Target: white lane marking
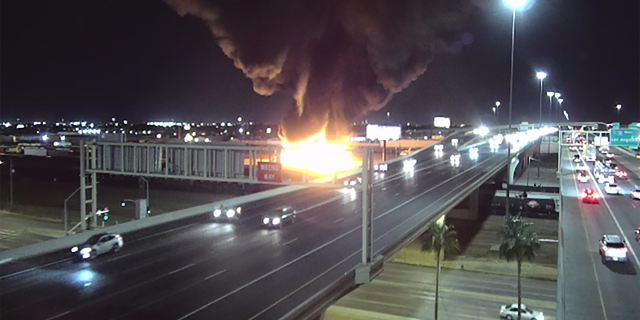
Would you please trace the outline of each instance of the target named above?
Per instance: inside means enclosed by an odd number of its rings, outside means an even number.
[[[39,269],[52,265],[68,261],[69,261],[73,258],[64,258],[66,259],[58,260],[53,262],[38,266],[23,270],[13,273],[5,275],[0,277],[0,279],[3,279],[21,274]]]
[[[394,197],[400,195],[400,192],[396,193],[395,192]]]
[[[286,246],[298,240],[298,238],[296,238],[294,239],[289,241],[283,244],[283,246]]]
[[[195,225],[197,223],[191,223],[193,224],[188,224],[184,226],[179,227],[161,232],[160,233],[156,233],[151,235],[140,238],[137,238],[131,242],[134,242],[139,241],[154,237],[171,232],[175,231],[191,226]]]
[[[362,226],[358,226],[343,234],[296,258],[275,269],[274,269],[251,281],[204,305],[187,314],[182,317],[178,318],[178,320],[183,320],[230,296],[260,281],[285,268],[318,251],[341,239],[360,228]],[[438,184],[416,196],[387,211],[374,219],[374,221],[421,197],[427,193],[452,180],[470,171],[494,158],[492,157],[479,163]]]
[[[71,310],[69,310],[67,311],[52,317],[46,319],[46,320],[50,320],[58,318],[70,313],[71,313]]]
[[[130,253],[126,254],[120,255],[111,259],[105,260],[104,263],[109,262],[115,261],[121,259],[125,257],[133,255],[131,254],[133,253]]]
[[[204,278],[205,281],[215,277],[227,271],[225,268],[224,270],[222,270],[218,272]]]
[[[608,320],[601,287],[600,284],[599,278],[597,273],[596,264],[595,260],[589,250],[589,244],[586,245],[589,257],[591,261],[598,292],[602,310],[603,314],[605,320]],[[581,218],[582,225],[585,233],[585,235],[589,243],[590,238],[589,233],[585,221]],[[576,180],[572,174],[572,179],[574,183],[576,190],[576,195],[580,195],[580,191]],[[590,170],[588,170],[592,180],[590,183],[597,186],[597,182],[591,174]],[[575,171],[573,162],[570,162],[571,170]],[[577,206],[581,207],[583,206],[580,202]],[[582,159],[581,161],[586,165],[586,164]],[[563,212],[566,209],[562,208]],[[581,213],[584,212],[581,208]],[[580,201],[578,197],[576,200]],[[562,181],[559,182],[562,183]]]
[[[170,275],[171,275],[186,269],[191,267],[195,265],[194,263],[188,265],[172,271],[167,274]]]
[[[335,224],[339,222],[344,220],[344,217],[338,219],[334,221],[333,220],[333,224]]]

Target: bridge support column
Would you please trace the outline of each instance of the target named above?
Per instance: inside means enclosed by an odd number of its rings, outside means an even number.
[[[469,220],[478,220],[479,214],[479,189],[475,189],[477,190],[472,191],[469,197]]]
[[[356,284],[362,284],[369,283],[371,279],[371,267],[373,259],[373,232],[372,199],[373,193],[372,158],[371,152],[369,149],[365,149],[363,153],[362,178],[362,197],[363,201],[362,212],[362,259],[361,264],[356,270],[355,280]]]
[[[312,319],[315,320],[324,320],[326,311],[326,309],[324,310]]]

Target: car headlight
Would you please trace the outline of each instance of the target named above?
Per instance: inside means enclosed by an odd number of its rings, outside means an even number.
[[[344,186],[348,186],[349,185],[349,181],[345,181],[343,182]]]
[[[226,215],[229,219],[230,218],[234,217],[236,212],[234,211],[236,210],[230,209],[228,211],[227,209]]]
[[[90,254],[89,253],[93,250],[90,248],[84,248],[80,250],[80,253],[84,255]]]
[[[356,185],[356,181],[355,180],[351,180],[353,181],[349,181],[351,182],[349,183],[351,186],[355,186]]]
[[[236,213],[241,213],[242,208],[241,207],[237,207],[236,211],[238,212]]]
[[[213,213],[214,217],[219,217],[221,214],[221,210],[219,209],[215,209]]]
[[[75,246],[71,248],[71,252],[74,253],[76,253],[78,251],[78,247],[76,246]]]
[[[269,224],[270,220],[269,218],[264,218],[263,220],[263,224]]]
[[[378,164],[375,164],[373,168],[374,168],[374,170],[378,171],[380,168]]]
[[[273,217],[272,224],[274,225],[278,225],[280,222],[281,221],[280,218],[276,217],[274,219]]]

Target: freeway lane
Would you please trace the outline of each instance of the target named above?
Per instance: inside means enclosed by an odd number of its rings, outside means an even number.
[[[194,319],[204,318],[247,319],[256,316],[263,319],[277,318],[291,309],[316,286],[326,286],[325,278],[334,279],[357,264],[360,241],[359,222],[359,195],[345,190],[327,192],[336,199],[319,206],[319,199],[289,198],[297,209],[312,207],[299,215],[299,222],[280,231],[259,229],[259,219],[250,219],[234,224],[201,223],[159,236],[127,243],[120,253],[99,258],[95,261],[75,264],[64,263],[2,279],[3,292],[0,298],[3,319],[81,319],[143,318],[174,319],[189,315]],[[410,218],[419,210],[429,206],[433,210],[438,202],[445,201],[453,188],[471,180],[482,172],[473,161],[463,157],[459,168],[451,168],[446,154],[441,160],[427,153],[417,156],[419,161],[414,173],[400,174],[399,179],[381,182],[376,188],[374,230],[388,231],[407,220],[406,228],[429,212]],[[493,154],[481,154],[479,160],[494,166],[498,161]],[[337,263],[338,267],[323,275],[323,271]],[[408,201],[404,207],[390,210],[403,201]],[[249,210],[254,215],[268,207]],[[317,276],[319,281],[301,286]],[[376,243],[376,251],[385,238]],[[420,194],[432,187],[432,192]],[[288,292],[296,292],[288,298]]]
[[[385,267],[385,271],[370,284],[359,288],[341,299],[329,309],[325,319],[390,319],[394,317],[404,317],[401,319],[432,319],[435,296],[435,269],[394,263],[388,263]],[[499,310],[501,305],[513,303],[517,290],[517,282],[514,277],[498,275],[482,274],[466,271],[443,269],[440,280],[440,290],[439,319],[489,319],[493,320],[498,319]],[[556,295],[556,283],[552,281],[522,279],[523,291],[523,303],[538,311],[543,311],[546,320],[555,319]]]
[[[634,226],[640,225],[640,213],[628,195],[631,187],[639,182],[632,176],[629,181],[617,181],[622,190],[623,195],[603,195],[604,187],[593,184],[593,178],[587,183],[578,183],[574,178],[574,168],[569,159],[570,153],[564,151],[562,188],[563,192],[563,218],[562,225],[564,232],[565,302],[566,310],[565,319],[606,319],[633,318],[640,314],[640,305],[637,300],[640,295],[640,278],[638,274],[639,267],[637,259],[640,248],[632,238]],[[629,238],[628,246],[630,247],[629,255],[630,261],[626,264],[602,263],[598,251],[598,241],[603,234],[621,234]],[[601,199],[599,205],[583,204],[577,198],[579,192],[587,186],[599,190]]]

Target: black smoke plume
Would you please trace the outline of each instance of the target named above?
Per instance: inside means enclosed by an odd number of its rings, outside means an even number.
[[[206,0],[165,0],[180,16],[193,15],[205,21],[223,52],[253,81],[254,91],[262,95],[270,95],[278,91],[292,92],[292,108],[280,125],[279,134],[291,141],[298,141],[318,132],[326,126],[327,139],[332,140],[348,134],[349,125],[353,120],[371,110],[377,110],[385,106],[394,94],[401,91],[426,71],[428,63],[437,52],[450,50],[446,40],[461,24],[463,18],[473,7],[468,0]]]

